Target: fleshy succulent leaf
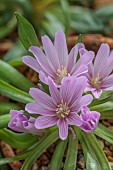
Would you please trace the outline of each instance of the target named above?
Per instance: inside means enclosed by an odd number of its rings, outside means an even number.
[[[21,41],[25,48],[28,50],[30,46],[35,45],[40,46],[39,43],[38,38],[37,40],[37,36],[33,27],[25,18],[18,13],[16,12],[15,14],[17,19],[18,25],[18,33]]]
[[[112,144],[113,144],[113,132],[100,123],[94,133],[98,136],[102,138]]]
[[[45,138],[39,141],[41,142],[37,145],[35,147],[26,159],[21,169],[22,170],[30,169],[34,161],[39,158],[40,155],[53,143],[58,140],[59,136],[58,135],[58,131],[54,131],[54,132],[50,134]]]
[[[64,170],[75,170],[76,168],[77,157],[78,145],[78,141],[77,137],[73,139],[73,137],[71,133],[70,132],[69,137],[68,152],[67,153],[66,160],[64,166]]]
[[[11,85],[0,79],[0,94],[2,94],[2,95],[10,98],[16,101],[18,101],[24,103],[33,102],[34,101],[31,96],[27,93],[19,89],[18,89],[15,87]]]
[[[59,142],[56,147],[54,153],[52,157],[50,168],[50,170],[54,170],[52,169],[56,170],[60,170],[61,168],[62,161],[65,149],[66,149],[67,142],[67,138],[66,140],[62,141]]]

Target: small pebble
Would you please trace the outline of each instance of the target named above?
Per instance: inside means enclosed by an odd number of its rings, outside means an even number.
[[[108,156],[112,156],[112,152],[111,151],[107,149],[108,150],[104,150],[104,153]]]
[[[108,146],[110,146],[110,143],[106,141],[105,140],[105,145]]]
[[[78,150],[82,150],[80,149],[82,148],[80,144],[78,144]]]
[[[113,119],[108,119],[107,121],[112,124],[113,124]]]
[[[84,158],[83,154],[79,154],[78,156],[78,160],[84,160]]]
[[[46,166],[42,166],[42,170],[48,170],[48,167]]]
[[[113,162],[113,157],[109,156],[107,157],[109,162]]]
[[[113,131],[113,126],[109,126],[108,128],[112,131]]]
[[[109,125],[110,127],[110,123],[104,120],[102,122],[104,125],[108,127]]]
[[[85,168],[85,160],[82,160],[78,161],[78,167],[81,168]]]
[[[32,170],[37,170],[38,168],[37,162],[35,162],[32,167]]]
[[[110,145],[110,150],[113,151],[113,145]]]

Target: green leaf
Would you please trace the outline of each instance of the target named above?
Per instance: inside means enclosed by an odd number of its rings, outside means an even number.
[[[27,152],[23,151],[25,152],[21,154],[14,157],[6,158],[0,158],[0,165],[3,165],[8,163],[13,162],[17,160],[25,160],[23,159],[27,158],[30,153],[30,151],[25,151]]]
[[[58,131],[55,131],[49,135],[45,138],[39,141],[41,142],[37,145],[36,146],[32,151],[30,155],[29,153],[29,155],[26,159],[21,169],[22,170],[30,170],[31,167],[35,160],[38,159],[41,154],[53,143],[58,140],[59,136],[58,135]]]
[[[13,110],[22,110],[22,107],[14,103],[6,102],[0,102],[0,115],[3,114],[10,113],[8,112],[12,109]]]
[[[113,92],[111,91],[103,91],[101,97],[98,99],[94,99],[90,105],[88,106],[90,107],[102,104],[112,100],[113,98]]]
[[[10,62],[15,60],[21,57],[22,57],[22,56],[27,54],[27,52],[20,41],[18,40],[11,50],[6,53],[2,59],[7,62],[10,63]]]
[[[81,43],[83,42],[81,33],[78,37],[77,42],[76,40],[76,44]],[[79,51],[77,57],[76,61],[78,61],[80,57]]]
[[[93,14],[92,10],[91,10],[87,8],[75,6],[72,6],[69,8],[71,15],[70,25],[73,30],[75,30],[75,32],[79,34],[80,33],[84,34],[90,32],[96,33],[101,31],[102,33],[103,29],[103,23],[97,16]]]
[[[64,170],[75,170],[76,168],[77,157],[78,145],[78,139],[77,138],[73,139],[73,137],[71,133],[69,135],[69,141],[68,150],[65,163],[64,166]]]
[[[39,31],[41,35],[44,35],[46,31],[47,36],[48,34],[53,40],[55,33],[55,32],[64,30],[65,29],[63,24],[57,17],[54,13],[55,12],[45,11],[44,13],[44,17],[47,19],[45,21],[38,23],[40,24],[39,27],[40,25],[40,30]]]
[[[111,111],[101,112],[101,116],[100,119],[113,119],[113,110],[109,110]]]
[[[20,66],[23,65],[22,58],[23,57],[19,57],[14,59],[13,59],[10,61],[8,61],[8,65],[9,64],[14,67]]]
[[[105,139],[107,141],[112,144],[113,144],[113,132],[104,126],[100,123],[99,124],[95,131],[94,132],[95,134],[101,138]]]
[[[4,78],[5,76],[5,79],[13,85],[23,90],[28,91],[29,91],[30,87],[32,87],[36,86],[27,79],[18,71],[7,63],[1,60],[0,61],[0,73]]]
[[[16,156],[8,158],[4,158],[0,159],[0,165],[3,165],[7,163],[13,162],[17,160],[23,160],[27,158],[32,152],[35,147],[35,150],[37,146],[38,148],[39,144],[43,141],[42,140],[38,140],[40,141],[36,142],[28,148],[29,149],[22,151],[24,152]],[[47,138],[47,134],[45,134],[45,137],[44,135],[43,140]],[[22,137],[21,135],[20,137]],[[22,139],[23,141],[23,138]]]
[[[11,119],[11,118],[10,114],[5,114],[7,115],[1,115],[0,118],[0,129],[5,128],[9,125],[8,124]]]
[[[7,23],[6,25],[2,25],[0,28],[0,38],[2,38],[6,36],[11,32],[13,31],[16,26],[16,21],[15,17],[12,17]]]
[[[101,7],[96,10],[95,10],[94,14],[98,17],[105,21],[107,21],[113,18],[113,4],[109,4],[111,5],[106,5]]]
[[[70,16],[69,5],[67,0],[60,0],[61,5],[61,9],[63,13],[64,23],[65,29],[65,33],[66,37],[68,37],[70,26]]]
[[[62,161],[64,153],[66,148],[67,142],[67,140],[63,140],[65,141],[60,141],[57,145],[53,154],[50,166],[50,170],[54,170],[52,169],[56,170],[60,170],[61,168]]]
[[[44,83],[39,80],[39,82],[42,86],[45,92],[50,95],[49,88],[49,86],[48,85]]]
[[[100,112],[101,116],[100,119],[108,119],[113,118],[113,102],[111,101],[98,105],[91,107],[90,106],[90,110],[96,111]]]
[[[2,165],[1,167],[0,165],[0,170],[10,170],[9,166],[7,165]],[[3,158],[2,150],[0,148],[0,159]]]
[[[91,148],[96,157],[99,163],[102,170],[112,170],[106,157],[99,143],[94,134],[91,134],[85,133],[83,131],[83,135],[86,142],[90,147],[90,150]]]
[[[24,152],[20,154],[13,157],[8,158],[4,158],[0,159],[0,165],[3,165],[7,163],[13,162],[17,160],[23,160],[27,158],[33,149],[34,148],[39,145],[40,141],[39,141],[37,142],[36,142],[26,150],[22,151]],[[47,137],[46,135],[45,137]],[[26,134],[25,133],[25,135],[26,135]],[[20,135],[20,137],[21,137],[21,136]]]
[[[8,8],[8,13],[11,9],[11,14],[14,13],[15,9],[19,9],[17,10],[21,12],[21,13],[25,13],[24,14],[27,18],[32,19],[32,14],[33,12],[31,2],[27,0],[7,0],[9,1],[5,0],[0,0],[1,6],[3,4],[6,8],[7,10]],[[6,10],[5,12],[7,12]]]
[[[100,112],[104,112],[108,111],[108,114],[110,110],[113,110],[113,102],[111,101],[98,105],[91,107],[90,106],[90,110],[92,110]]]
[[[91,149],[90,149],[88,144],[86,142],[86,137],[85,139],[82,132],[78,127],[74,127],[76,133],[78,138],[79,139],[82,146],[83,151],[85,158],[86,162],[86,166],[87,170],[95,170],[93,169],[97,170],[101,170],[101,168],[99,164],[98,165],[98,161],[99,160],[95,159],[95,156]]]
[[[15,14],[17,19],[18,25],[18,33],[21,41],[25,48],[28,50],[30,46],[34,45],[39,46],[40,46],[39,42],[37,38],[37,36],[33,27],[25,18],[18,13],[16,12]]]
[[[10,98],[16,101],[17,101],[27,104],[25,103],[34,102],[34,99],[27,93],[12,86],[2,80],[0,80],[0,94],[2,94],[2,95]]]
[[[1,139],[10,145],[14,148],[21,149],[25,149],[33,145],[38,139],[38,137],[36,136],[31,135],[33,134],[23,133],[17,133],[7,129],[0,129],[0,139]]]
[[[82,35],[80,33],[76,42],[76,44],[81,43],[83,43]]]

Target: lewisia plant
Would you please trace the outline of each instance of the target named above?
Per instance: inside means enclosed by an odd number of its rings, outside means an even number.
[[[16,109],[11,108],[10,114],[2,115],[0,117],[0,127],[4,128],[6,129],[0,129],[0,138],[16,149],[22,149],[25,151],[17,156],[10,158],[0,158],[0,165],[19,160],[25,160],[20,170],[30,170],[33,164],[47,148],[55,142],[56,147],[51,159],[50,170],[60,170],[62,165],[64,170],[75,170],[76,166],[78,146],[78,141],[80,141],[86,162],[86,170],[92,170],[96,169],[101,170],[111,170],[111,167],[96,137],[97,136],[104,139],[113,144],[113,132],[99,122],[99,119],[109,119],[113,117],[113,104],[112,100],[113,93],[112,89],[113,85],[113,77],[111,73],[113,69],[113,56],[107,44],[102,44],[99,49],[96,55],[93,51],[88,51],[82,42],[78,39],[79,43],[77,44],[68,53],[65,35],[62,31],[55,34],[55,39],[54,44],[46,35],[42,39],[43,47],[35,46],[37,41],[37,38],[33,31],[33,28],[28,21],[18,14],[16,14],[18,19],[20,39],[25,47],[29,48],[29,51],[33,53],[34,57],[30,56],[23,56],[23,62],[34,70],[39,74],[39,78],[40,88],[27,80],[15,72],[15,75],[17,83],[8,78],[6,83],[4,79],[0,81],[0,87],[4,87],[1,94],[5,95],[14,100],[26,104],[24,108],[19,108],[21,105]],[[23,36],[24,31],[33,33],[34,37],[28,34],[25,42]],[[13,68],[11,66],[7,66],[8,70]],[[23,80],[24,84],[19,84]],[[65,152],[67,157],[63,157]],[[19,75],[21,79],[17,79]],[[12,82],[9,86],[8,82]],[[5,74],[8,73],[6,69]],[[25,30],[27,25],[27,31]]]
[[[62,32],[58,32],[55,34],[55,38],[54,45],[51,41],[48,36],[46,36],[42,37],[42,42],[44,50],[44,53],[39,47],[33,46],[32,45],[29,49],[30,52],[32,52],[35,58],[35,59],[30,56],[24,56],[22,61],[34,70],[39,73],[39,76],[40,80],[46,84],[48,84],[48,76],[50,76],[56,86],[58,87],[61,85],[62,79],[68,76],[79,76],[88,71],[88,67],[89,63],[93,60],[94,54],[95,53],[91,51],[87,51],[82,43],[75,45],[72,49],[68,55],[68,52],[66,42],[65,34]],[[77,60],[78,51],[79,51],[80,57],[78,61]]]

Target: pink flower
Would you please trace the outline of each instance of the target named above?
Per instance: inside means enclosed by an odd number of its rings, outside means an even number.
[[[95,111],[90,111],[88,107],[84,106],[81,110],[81,112],[80,117],[82,121],[82,125],[80,127],[82,130],[88,133],[92,133],[96,128],[98,124],[100,116],[100,113],[99,113]]]
[[[62,80],[62,83],[59,91],[50,78],[48,80],[49,87],[51,96],[36,88],[31,88],[30,90],[30,94],[36,101],[37,102],[27,104],[25,109],[30,113],[36,114],[40,114],[42,116],[40,116],[36,119],[35,126],[38,129],[42,129],[57,125],[59,129],[59,135],[62,140],[66,140],[68,133],[68,125],[73,125],[80,126],[82,125],[82,121],[78,113],[81,109],[83,106],[87,106],[92,101],[92,97],[90,94],[82,96],[85,87],[87,83],[87,79],[86,78],[82,76],[78,78],[74,76],[69,76]]]
[[[110,91],[110,89],[113,85],[113,74],[110,75],[111,71],[112,73],[113,67],[113,53],[110,54],[110,49],[108,45],[103,43],[100,47],[97,54],[93,65],[92,62],[89,66],[88,73],[85,74],[88,80],[87,84],[88,82],[86,89],[85,87],[85,91],[91,91],[96,98],[99,98],[102,92],[102,90],[108,90],[108,87]]]
[[[31,46],[29,49],[30,52],[32,52],[36,59],[30,56],[24,56],[23,58],[23,62],[37,72],[39,75],[40,80],[46,84],[48,84],[48,77],[49,75],[54,82],[56,86],[60,86],[63,78],[69,76],[78,76],[88,71],[87,65],[91,62],[94,56],[94,52],[85,50],[84,46],[82,43],[74,46],[68,55],[67,45],[66,44],[66,40],[65,36],[63,32],[58,32],[55,34],[55,38],[54,45],[53,44],[49,38],[50,37],[46,36],[42,37],[42,42],[44,50],[44,52],[39,48],[35,46]],[[80,58],[76,63],[78,52],[80,52]]]
[[[13,130],[19,132],[23,132],[35,134],[37,134],[40,132],[35,128],[34,124],[35,122],[35,118],[31,117],[30,118],[26,117],[23,113],[25,111],[21,110],[19,111],[15,110],[11,110],[10,113],[12,117],[11,121],[9,122],[8,127]]]

